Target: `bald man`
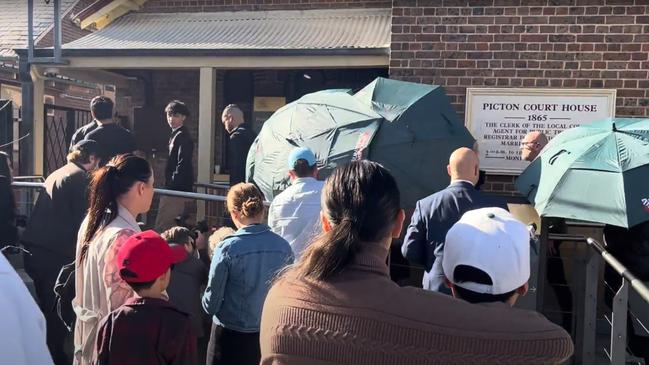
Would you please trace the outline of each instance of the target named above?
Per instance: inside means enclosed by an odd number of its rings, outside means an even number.
[[[531,162],[538,156],[541,151],[548,143],[548,139],[542,132],[538,131],[532,131],[525,135],[524,139],[521,143],[521,158],[525,161]]]
[[[416,206],[401,249],[403,255],[410,263],[424,266],[425,272],[422,282],[423,288],[427,290],[438,291],[450,294],[450,290],[444,285],[444,276],[441,265],[445,238],[448,231],[460,218],[464,213],[470,210],[487,207],[500,207],[506,209],[506,205],[494,198],[485,195],[474,188],[479,178],[479,166],[478,157],[474,151],[468,148],[459,148],[451,154],[447,168],[451,181],[448,187],[417,202]]]
[[[245,180],[246,162],[249,149],[256,136],[251,127],[251,126],[245,123],[243,111],[236,104],[230,104],[223,110],[222,117],[222,122],[229,135],[228,150],[228,166],[230,181],[230,187]]]

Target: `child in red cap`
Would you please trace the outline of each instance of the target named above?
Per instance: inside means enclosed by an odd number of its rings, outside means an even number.
[[[94,364],[101,365],[113,364],[118,365],[128,365],[197,364],[196,341],[192,333],[190,320],[188,314],[181,312],[167,302],[164,292],[169,284],[172,265],[185,260],[186,252],[183,246],[172,247],[155,232],[150,230],[131,236],[119,250],[117,256],[120,277],[138,294],[105,317],[101,324],[97,338]]]

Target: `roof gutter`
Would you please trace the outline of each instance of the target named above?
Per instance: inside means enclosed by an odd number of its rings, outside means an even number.
[[[356,48],[334,49],[118,49],[63,49],[63,54],[67,57],[117,57],[168,56],[185,56],[189,57],[212,56],[220,56],[224,57],[233,56],[366,56],[389,55],[390,51],[389,47],[383,48]]]

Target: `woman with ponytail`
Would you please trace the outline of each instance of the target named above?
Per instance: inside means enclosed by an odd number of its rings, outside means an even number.
[[[80,228],[77,243],[75,283],[76,296],[72,303],[77,317],[74,337],[75,349],[74,364],[91,364],[98,325],[102,318],[122,304],[133,295],[133,291],[119,276],[116,258],[118,250],[128,237],[141,231],[136,220],[137,215],[147,212],[152,204],[154,178],[151,167],[146,160],[131,154],[123,154],[113,158],[103,167],[94,172],[89,188],[89,206],[87,215]]]
[[[227,207],[232,219],[238,230],[233,235],[226,237],[214,252],[211,262],[208,285],[203,297],[203,307],[213,318],[212,330],[207,353],[207,364],[258,365],[260,360],[259,337],[259,329],[262,307],[272,281],[278,272],[293,261],[293,254],[289,243],[271,231],[267,225],[263,224],[265,212],[263,195],[255,185],[248,183],[240,183],[231,187],[227,196]]]
[[[507,303],[472,304],[446,295],[417,288],[398,287],[389,277],[388,255],[392,240],[400,236],[405,213],[400,207],[400,194],[395,180],[387,170],[375,162],[357,161],[336,169],[326,181],[322,192],[321,217],[322,235],[309,245],[298,262],[279,278],[269,292],[263,309],[260,338],[262,365],[325,364],[383,365],[416,364],[447,364],[451,363],[484,364],[560,363],[571,354],[572,345],[567,333],[535,312],[511,308]]]

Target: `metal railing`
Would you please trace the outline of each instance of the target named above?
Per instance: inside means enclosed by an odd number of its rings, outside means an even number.
[[[162,197],[162,195],[189,199],[195,202],[203,202],[205,206],[203,219],[205,219],[208,226],[217,227],[228,224],[229,214],[226,207],[226,196],[229,186],[218,184],[195,184],[198,190],[202,190],[202,192],[189,192],[170,190],[158,188],[154,188],[154,194]],[[27,217],[30,216],[31,207],[35,201],[39,190],[44,188],[43,182],[31,182],[23,180],[42,180],[42,177],[34,176],[29,177],[16,177],[12,185],[17,192],[17,202],[19,213]],[[151,209],[147,216],[147,222],[154,222],[158,207],[153,203]],[[267,206],[271,203],[267,201],[263,203]]]
[[[649,289],[644,282],[639,279],[624,265],[611,254],[603,245],[589,236],[586,241],[590,247],[594,249],[594,256],[601,257],[608,266],[621,276],[621,285],[617,288],[611,286],[606,281],[604,289],[613,291],[611,316],[606,318],[611,327],[610,342],[610,347],[605,352],[611,364],[617,365],[626,363],[627,357],[627,332],[629,329],[627,321],[630,318],[635,321],[647,331],[646,327],[649,323],[642,323],[640,318],[633,312],[629,306],[629,297],[630,293],[629,289],[633,289],[638,296],[642,299],[644,308],[640,309],[646,313],[649,309]],[[592,276],[586,280],[593,281]],[[630,330],[633,331],[633,325]]]
[[[224,196],[201,193],[179,191],[156,188],[154,190],[155,194],[186,198],[198,200],[211,201],[216,201],[221,202],[226,201],[226,197]],[[40,189],[44,188],[44,183],[39,182],[13,181],[12,186],[20,188],[25,188]]]
[[[649,311],[649,290],[645,284],[635,276],[600,243],[589,235],[545,233],[542,238],[541,252],[547,252],[548,240],[571,242],[583,249],[572,257],[572,273],[570,289],[572,293],[572,335],[575,345],[574,364],[592,364],[605,362],[616,365],[627,363],[627,316],[640,323],[639,318],[629,308],[630,288],[641,298],[644,311]],[[608,266],[621,277],[621,285],[617,287],[606,280],[601,280],[601,271]],[[539,290],[541,294],[548,289],[544,279],[547,268],[545,259],[539,270]],[[537,310],[547,315],[553,312],[543,305],[543,297],[539,297]],[[596,225],[580,222],[571,222],[574,226],[600,228],[604,225]],[[613,296],[611,304],[604,303],[602,294]],[[648,322],[643,326],[649,326]]]

